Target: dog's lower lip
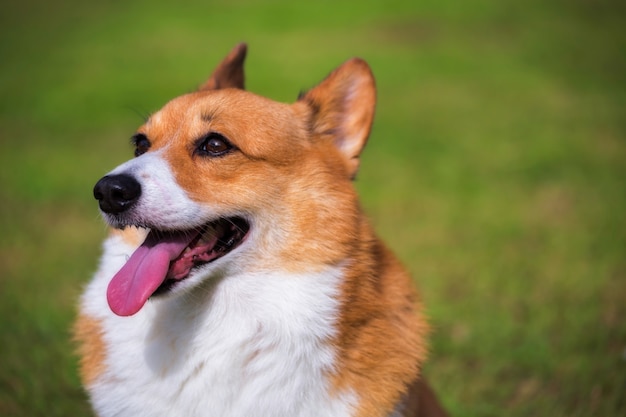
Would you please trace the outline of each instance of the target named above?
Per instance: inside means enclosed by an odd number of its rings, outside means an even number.
[[[246,240],[250,230],[250,223],[242,217],[233,217],[229,218],[222,218],[205,224],[190,243],[176,259],[171,262],[167,277],[152,295],[164,294],[170,290],[179,282],[190,276],[193,270],[225,256],[238,247]]]

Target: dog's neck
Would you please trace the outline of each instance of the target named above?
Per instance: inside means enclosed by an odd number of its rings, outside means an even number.
[[[314,415],[341,416],[348,415],[357,398],[349,391],[333,391],[328,375],[333,374],[336,361],[336,351],[332,345],[337,336],[335,323],[340,309],[338,293],[343,271],[340,265],[308,274],[262,273],[246,273],[228,276],[179,296],[150,300],[139,313],[132,317],[121,318],[111,314],[104,299],[98,304],[83,305],[91,316],[100,318],[104,325],[103,339],[118,362],[108,364],[106,376],[93,389],[102,393],[96,397],[96,408],[120,407],[119,411],[145,410],[152,404],[160,409],[172,407],[172,416],[194,415],[191,404],[205,404],[211,407],[210,414],[240,416]],[[116,248],[116,253],[104,253],[118,264],[123,263],[127,254],[119,253],[120,241],[106,245],[109,250]],[[101,295],[109,274],[104,272],[101,279],[93,281],[88,291]],[[198,391],[198,381],[191,382],[201,373],[203,391]],[[159,381],[164,378],[169,381],[166,387]],[[85,300],[103,299],[88,295]],[[121,391],[130,392],[134,395],[121,395]],[[135,381],[131,387],[125,380]],[[125,398],[123,403],[115,398]]]

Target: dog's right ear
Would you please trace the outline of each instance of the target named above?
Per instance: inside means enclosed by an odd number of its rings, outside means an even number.
[[[243,42],[234,47],[214,71],[208,80],[200,86],[199,91],[232,88],[244,89],[244,62],[247,50],[247,45]]]

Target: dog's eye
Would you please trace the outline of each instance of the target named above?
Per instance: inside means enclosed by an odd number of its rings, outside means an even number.
[[[197,153],[203,156],[217,157],[225,154],[231,151],[233,147],[226,138],[219,134],[215,133],[211,133],[199,141],[199,144],[197,148]]]
[[[149,140],[144,134],[138,133],[131,138],[131,142],[135,147],[134,155],[137,157],[147,152],[151,145]]]

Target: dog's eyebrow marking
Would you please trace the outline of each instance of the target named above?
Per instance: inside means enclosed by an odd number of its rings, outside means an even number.
[[[210,122],[214,119],[215,115],[215,112],[213,111],[209,111],[211,112],[203,112],[201,115],[201,119],[206,122]]]

